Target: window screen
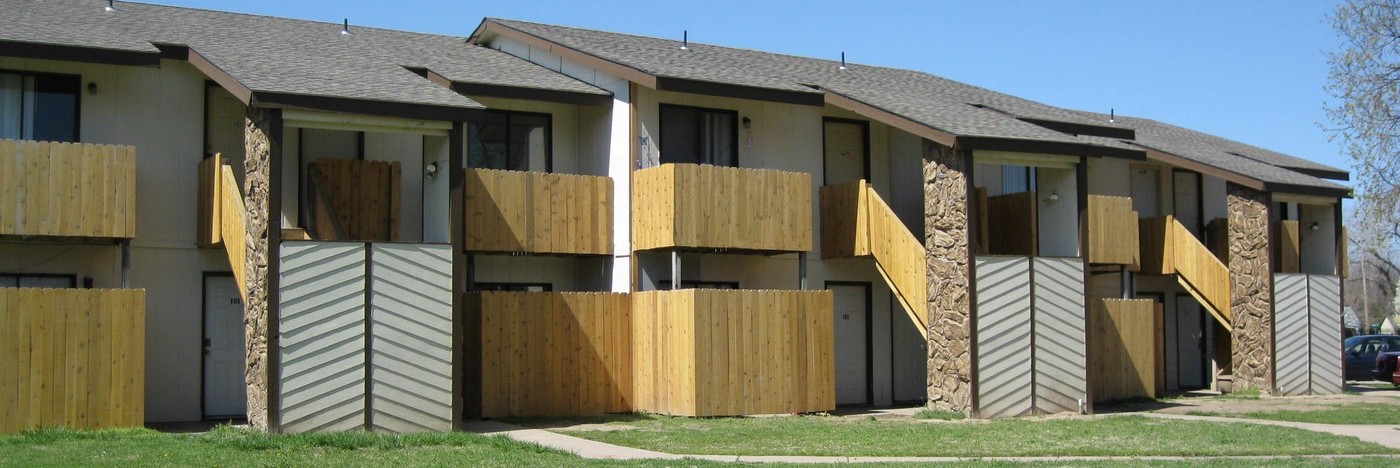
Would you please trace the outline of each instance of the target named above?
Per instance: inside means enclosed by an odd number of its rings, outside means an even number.
[[[693,163],[723,166],[737,166],[737,112],[681,106],[663,105],[660,108],[660,119],[661,133],[659,143],[661,151],[661,163]]]

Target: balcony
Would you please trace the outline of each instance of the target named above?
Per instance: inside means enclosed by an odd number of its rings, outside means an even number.
[[[727,250],[765,252],[803,252],[812,250],[813,239],[811,174],[772,170],[737,168],[690,164],[664,164],[634,172],[632,224],[634,249],[639,251],[671,249],[678,250]]]
[[[634,292],[632,307],[634,410],[683,416],[711,416],[797,413],[833,410],[835,404],[833,297],[831,291],[690,290]]]
[[[471,252],[494,253],[524,253],[566,255],[606,255],[612,253],[613,235],[613,183],[609,177],[482,169],[467,169],[464,184],[465,203],[464,250]]]
[[[135,237],[136,211],[135,188],[136,184],[135,147],[124,146],[7,140],[0,140],[0,236],[23,236],[129,239]]]
[[[1129,270],[1136,270],[1140,262],[1140,253],[1138,235],[1139,224],[1137,212],[1132,209],[1132,199],[1128,197],[1089,195],[1088,203],[1089,262],[1093,264],[1116,264],[1130,266]]]

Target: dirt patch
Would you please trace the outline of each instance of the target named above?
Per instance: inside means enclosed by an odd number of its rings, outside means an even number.
[[[1252,397],[1226,396],[1188,396],[1159,400],[1102,405],[1097,409],[1100,414],[1113,413],[1154,412],[1167,414],[1214,413],[1225,415],[1261,412],[1273,412],[1285,410],[1298,411],[1312,411],[1332,409],[1342,405],[1366,403],[1391,404],[1400,403],[1400,391],[1372,389],[1361,387],[1347,387],[1351,393],[1337,395],[1272,397],[1268,396]]]

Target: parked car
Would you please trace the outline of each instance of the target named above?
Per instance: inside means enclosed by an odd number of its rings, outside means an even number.
[[[1400,352],[1400,336],[1394,335],[1361,335],[1348,338],[1344,341],[1345,361],[1344,380],[1370,380],[1374,377],[1378,380],[1390,381],[1389,376],[1383,379],[1375,377],[1371,371],[1375,369],[1377,356],[1382,353],[1394,351]]]
[[[1400,351],[1380,352],[1375,361],[1375,368],[1370,372],[1375,380],[1390,382],[1400,387],[1400,380],[1395,376],[1400,375],[1400,370],[1397,370],[1397,359],[1400,359]]]

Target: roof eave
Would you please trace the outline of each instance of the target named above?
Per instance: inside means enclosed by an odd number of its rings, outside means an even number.
[[[162,56],[160,50],[153,50],[149,52],[70,45],[0,40],[0,56],[102,64],[134,66],[159,66]]]
[[[1133,160],[1143,160],[1148,158],[1145,151],[1081,143],[978,136],[957,136],[956,141],[956,148],[974,150],[985,150],[1064,155],[1075,156],[1106,157]]]
[[[1284,193],[1298,195],[1323,197],[1328,198],[1344,198],[1349,199],[1353,198],[1352,191],[1346,188],[1333,188],[1302,185],[1272,182],[1267,182],[1263,184],[1266,191],[1276,193]]]
[[[653,89],[657,88],[657,76],[649,72],[575,49],[499,23],[488,18],[483,21],[468,39],[468,44],[479,44],[482,37],[489,32],[521,42],[544,51],[618,77]]]

